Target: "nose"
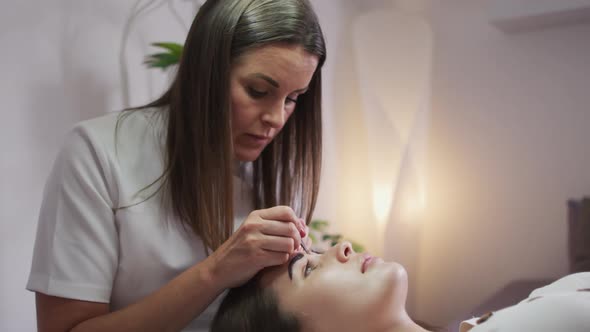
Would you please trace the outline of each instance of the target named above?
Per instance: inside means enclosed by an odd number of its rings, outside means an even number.
[[[266,111],[262,115],[262,120],[265,125],[272,128],[277,129],[281,129],[284,124],[286,120],[286,115],[284,109],[284,103],[278,103],[272,106],[272,108]]]
[[[344,241],[335,246],[336,254],[337,259],[342,263],[346,263],[355,252],[354,251],[350,242]]]

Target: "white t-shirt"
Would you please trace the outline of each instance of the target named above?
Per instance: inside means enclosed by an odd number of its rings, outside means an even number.
[[[78,124],[67,137],[47,181],[40,213],[33,259],[27,289],[59,297],[96,302],[109,303],[112,311],[128,306],[160,288],[189,267],[205,259],[205,251],[201,239],[183,227],[161,207],[160,193],[145,201],[157,188],[158,184],[141,191],[161,176],[164,164],[165,129],[161,114],[154,110],[130,112],[121,122],[115,138],[115,129],[119,113],[113,113]],[[234,175],[235,230],[252,210],[251,186]],[[206,331],[219,303],[219,299],[189,325],[184,331]]]
[[[583,272],[566,276],[546,286],[534,290],[527,298],[515,305],[483,316],[464,321],[461,325],[460,332],[525,332],[529,331],[542,332],[590,332],[590,272]]]

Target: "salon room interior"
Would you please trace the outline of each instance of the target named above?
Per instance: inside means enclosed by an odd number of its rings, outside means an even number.
[[[590,201],[590,155],[590,0],[312,0],[326,36],[328,56],[323,72],[323,152],[322,179],[314,219],[328,221],[327,232],[362,245],[365,251],[405,265],[409,277],[408,312],[415,318],[440,326],[450,326],[480,310],[514,304],[535,288],[572,273],[572,247],[590,238],[577,236],[571,226],[588,220],[573,220],[573,208]],[[3,102],[0,218],[0,331],[35,331],[34,294],[24,289],[30,267],[38,213],[44,183],[64,135],[75,123],[132,105],[140,105],[158,96],[171,78],[170,70],[148,69],[143,63],[144,56],[155,51],[151,43],[161,41],[182,42],[200,1],[151,1],[151,7],[138,15],[130,15],[135,1],[107,0],[22,0],[0,2],[0,93]],[[317,238],[316,246],[327,245]]]

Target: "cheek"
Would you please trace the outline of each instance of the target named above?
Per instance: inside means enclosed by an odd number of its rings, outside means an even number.
[[[239,131],[245,127],[248,123],[251,117],[249,114],[252,108],[250,98],[246,94],[246,93],[237,89],[232,89],[231,98],[231,116],[232,126],[234,129],[234,131]]]
[[[306,300],[305,308],[312,314],[319,315],[325,319],[331,317],[337,321],[340,317],[356,317],[356,319],[372,319],[378,311],[391,312],[394,306],[404,305],[407,286],[407,279],[404,268],[397,264],[384,264],[370,273],[363,274],[356,270],[340,269],[324,272],[312,279],[302,295]]]
[[[310,278],[310,284],[306,292],[306,296],[314,301],[312,305],[317,312],[325,312],[329,314],[338,315],[346,314],[351,310],[358,310],[359,301],[364,303],[366,294],[365,291],[367,285],[361,273],[357,271],[338,269],[337,271],[323,272],[315,278]]]

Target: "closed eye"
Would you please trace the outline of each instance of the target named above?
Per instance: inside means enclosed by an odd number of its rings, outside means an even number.
[[[248,87],[247,89],[247,93],[254,99],[259,99],[264,97],[269,93],[265,91],[260,91],[251,87]]]
[[[311,273],[311,272],[317,268],[317,265],[313,265],[310,261],[311,260],[308,260],[305,266],[303,274],[304,278],[307,278]]]

